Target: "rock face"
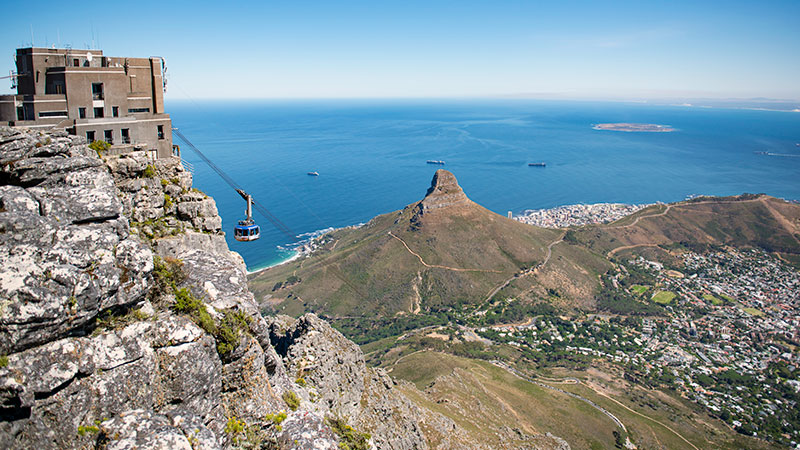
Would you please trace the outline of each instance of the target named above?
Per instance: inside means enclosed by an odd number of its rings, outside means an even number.
[[[146,449],[287,448],[336,449],[341,439],[328,424],[334,418],[371,435],[370,446],[385,449],[423,449],[429,447],[419,418],[454,431],[458,428],[442,416],[417,407],[401,394],[383,371],[367,369],[360,349],[313,314],[296,319],[262,316],[246,284],[246,271],[242,258],[227,248],[214,200],[191,188],[191,176],[177,159],[151,161],[143,152],[105,158],[87,147],[83,139],[61,133],[48,134],[0,127],[0,428],[0,448],[68,449],[73,448]],[[452,185],[442,174],[437,203],[459,201]]]
[[[450,172],[443,169],[439,169],[435,173],[432,179],[430,188],[428,189],[424,198],[415,204],[408,206],[413,208],[413,214],[410,220],[409,231],[416,231],[423,227],[424,217],[446,216],[459,211],[459,207],[463,211],[466,206],[473,205],[473,202],[468,198],[459,185],[454,175]]]
[[[423,213],[434,210],[460,205],[465,205],[471,203],[459,185],[454,175],[450,172],[442,169],[436,171],[431,183],[431,187],[427,191],[425,196],[420,205]]]
[[[429,448],[418,422],[422,412],[406,398],[393,389],[395,382],[381,369],[367,369],[361,349],[312,313],[296,320],[283,315],[270,319],[270,330],[271,342],[281,357],[289,374],[309,387],[305,398],[309,403],[309,408],[324,416],[350,419],[351,424],[358,429],[371,431],[375,446],[381,449]]]
[[[78,138],[63,134],[39,135],[0,127],[0,266],[0,353],[6,354],[20,351],[64,337],[85,334],[101,312],[130,306],[143,300],[150,286],[150,273],[153,269],[152,254],[149,248],[130,235],[113,180],[106,167],[93,151],[79,144]]]

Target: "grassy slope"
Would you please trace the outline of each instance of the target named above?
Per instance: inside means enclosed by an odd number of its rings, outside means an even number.
[[[495,214],[475,204],[432,212],[423,216],[423,227],[414,231],[410,226],[415,206],[377,217],[361,228],[336,231],[326,248],[309,257],[265,271],[250,278],[250,285],[259,300],[271,294],[282,312],[296,314],[309,310],[336,316],[361,315],[390,315],[413,311],[418,303],[422,309],[461,302],[477,302],[523,267],[529,267],[543,261],[547,245],[560,237],[559,231],[527,226]],[[764,196],[756,199],[731,197],[673,204],[667,212],[667,205],[653,206],[609,225],[585,227],[571,232],[571,241],[554,245],[551,260],[535,275],[512,280],[498,295],[532,299],[549,297],[562,307],[591,309],[598,284],[597,277],[611,266],[603,256],[620,247],[633,246],[637,253],[670,256],[657,246],[676,243],[754,246],[777,252],[787,261],[800,262],[800,206]],[[388,232],[399,237],[428,264],[459,268],[481,269],[485,271],[460,272],[425,266]],[[273,292],[272,287],[292,275],[299,276],[303,282]],[[622,249],[617,255],[622,256],[632,251]]]
[[[800,253],[800,206],[766,196],[754,200],[742,201],[731,197],[720,199],[675,203],[665,215],[647,217],[664,211],[666,207],[662,205],[652,207],[609,225],[584,228],[574,233],[578,240],[598,252],[607,253],[619,247],[645,244],[666,245],[678,242],[685,242],[693,244],[724,244],[738,247],[753,246],[776,252],[789,259],[796,259]],[[636,217],[643,217],[632,227]]]
[[[561,393],[537,386],[488,363],[435,352],[420,352],[403,358],[390,369],[393,376],[412,382],[425,394],[409,389],[404,390],[412,399],[430,409],[446,415],[487,443],[493,443],[497,438],[493,431],[505,426],[515,426],[527,432],[545,433],[550,432],[567,440],[572,448],[614,448],[613,432],[615,425],[609,418],[585,403]],[[624,380],[613,379],[600,379],[584,374],[562,374],[587,379],[601,390],[604,382],[619,388],[610,394],[626,406],[666,425],[675,430],[699,448],[773,448],[769,444],[739,435],[726,428],[723,424],[694,409],[688,402],[661,392],[649,392],[639,388],[630,388]],[[684,441],[660,424],[631,412],[583,385],[554,384],[550,384],[580,395],[609,410],[625,424],[632,438],[640,449],[658,448],[691,449]]]
[[[465,207],[431,212],[424,215],[421,229],[413,230],[409,225],[414,212],[413,207],[376,217],[362,228],[339,230],[332,235],[333,240],[322,250],[307,258],[264,271],[250,278],[250,287],[259,300],[270,294],[279,299],[291,297],[282,307],[293,303],[296,310],[302,301],[307,309],[334,315],[392,315],[401,311],[411,311],[418,295],[423,308],[462,301],[475,302],[482,300],[487,293],[524,267],[532,266],[544,260],[547,245],[560,237],[557,231],[531,227],[495,214],[475,204]],[[428,264],[464,269],[480,269],[476,271],[456,271],[433,267],[426,267],[388,232],[400,238]],[[292,275],[300,277],[301,283],[272,292],[274,284],[285,280]]]

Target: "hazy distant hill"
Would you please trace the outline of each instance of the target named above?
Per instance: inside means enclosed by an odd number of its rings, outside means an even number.
[[[322,250],[309,257],[265,271],[251,278],[250,285],[260,300],[271,294],[273,302],[289,298],[287,312],[299,312],[301,308],[337,315],[393,315],[400,312],[413,312],[443,305],[482,301],[489,293],[520,272],[543,262],[546,257],[548,245],[560,239],[562,232],[528,226],[496,214],[469,200],[450,171],[438,170],[424,199],[399,211],[379,216],[360,228],[339,230],[332,234]],[[545,293],[547,288],[558,288],[559,283],[566,283],[570,276],[565,275],[538,286],[539,292]],[[578,259],[597,259],[584,250],[578,249]]]

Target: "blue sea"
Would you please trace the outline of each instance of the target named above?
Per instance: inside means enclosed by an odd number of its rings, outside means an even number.
[[[402,208],[422,198],[438,166],[426,164],[426,160],[443,160],[471,199],[499,214],[570,204],[607,202],[642,203],[679,201],[692,194],[725,195],[761,192],[788,199],[800,199],[800,121],[800,113],[620,103],[520,100],[295,100],[291,101],[169,101],[167,107],[174,126],[296,235],[362,223],[377,215]],[[245,202],[185,145],[181,145],[183,158],[194,166],[194,185],[216,199],[230,247],[242,255],[251,271],[281,262],[292,255],[291,240],[256,212],[255,218],[262,228],[262,239],[251,243],[234,242],[232,228],[244,216]],[[653,123],[677,128],[671,133],[636,133],[593,130],[592,124],[614,122]],[[528,162],[546,162],[545,168],[527,166]],[[756,154],[762,151],[783,156]]]

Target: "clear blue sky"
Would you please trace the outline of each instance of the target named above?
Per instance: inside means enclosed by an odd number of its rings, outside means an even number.
[[[216,1],[63,2],[41,1],[14,10],[6,5],[0,35],[0,73],[5,76],[13,66],[12,55],[16,47],[69,44],[74,48],[100,47],[109,56],[165,56],[168,65],[169,98],[418,97],[463,97],[532,94],[568,98],[753,97],[800,99],[800,0],[772,1],[532,1],[345,1]],[[11,93],[9,80],[0,80],[0,93]]]

